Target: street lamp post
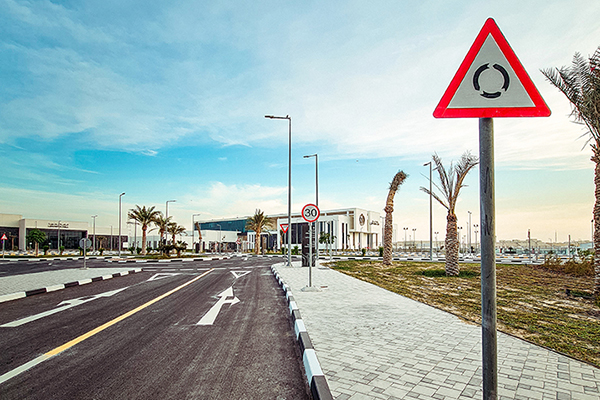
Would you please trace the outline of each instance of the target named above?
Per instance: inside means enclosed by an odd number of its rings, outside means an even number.
[[[459,258],[461,253],[462,247],[462,227],[459,227],[457,228],[459,232],[458,236],[459,246]]]
[[[124,192],[119,195],[119,229],[118,248],[118,255],[120,258],[121,254],[122,243],[121,240],[121,224],[122,226],[121,217],[121,199],[124,194],[125,196],[125,192]]]
[[[165,218],[168,218],[168,203],[172,202],[176,202],[176,200],[169,200],[167,201],[166,202],[166,214]]]
[[[472,214],[469,210],[468,212],[468,226],[467,237],[468,253],[471,254],[471,214]]]
[[[60,254],[60,244],[61,246],[60,239],[60,234],[61,220],[59,220],[58,223],[58,227],[57,236],[58,234],[57,241],[57,249],[59,252]]]
[[[435,234],[436,250],[436,257],[438,256],[438,252],[439,246],[438,236],[439,232],[436,231]]]
[[[433,258],[433,250],[432,246],[433,238],[433,234],[432,213],[432,163],[431,161],[429,162],[424,164],[424,166],[430,165],[429,166],[429,176],[430,186],[429,190],[430,196],[430,228],[430,259],[432,262]]]
[[[409,228],[408,227],[404,227],[403,229],[405,232],[404,250],[406,253],[407,247],[407,232]]]
[[[93,250],[95,253],[96,249],[96,235],[95,231],[96,223],[96,217],[98,217],[98,215],[94,215],[92,216],[93,220]]]
[[[417,228],[414,228],[412,229],[413,233],[413,245],[414,247],[416,252],[416,232]]]
[[[316,157],[315,158],[315,180],[316,184],[315,189],[316,201],[315,205],[318,207],[318,154],[315,154],[311,155],[305,155],[304,158]],[[319,254],[319,224],[318,220],[314,222],[315,226],[315,244],[316,258],[318,264]]]
[[[218,247],[219,245],[218,251],[219,249],[219,255],[221,252],[221,226],[220,224],[216,224],[219,228],[219,239],[218,244],[219,242]]]
[[[194,217],[197,216],[202,215],[199,213],[195,213],[197,214],[192,214],[192,245],[192,252],[194,252],[194,227],[195,229]]]
[[[292,266],[291,259],[291,152],[291,137],[292,139],[291,128],[292,120],[290,116],[286,115],[285,117],[269,115],[265,115],[265,118],[274,119],[288,119],[288,235],[288,246],[287,257],[288,261],[287,265],[291,267]]]
[[[475,255],[477,254],[478,248],[478,229],[479,225],[478,224],[474,224],[475,232],[475,238],[476,242],[475,249]]]
[[[113,227],[111,224],[111,229],[110,246],[110,250],[112,253],[113,247]]]

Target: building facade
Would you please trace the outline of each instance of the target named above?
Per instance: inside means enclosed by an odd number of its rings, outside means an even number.
[[[23,216],[18,214],[0,214],[0,237],[3,233],[7,238],[5,245],[5,250],[18,250],[23,251],[30,247],[30,243],[27,243],[27,236],[31,230],[37,229],[46,234],[46,241],[40,245],[40,248],[48,244],[50,250],[60,250],[60,247],[70,250],[79,248],[79,241],[83,238],[90,238],[94,243],[92,247],[96,249],[100,248],[117,250],[119,245],[118,229],[115,227],[114,235],[112,227],[90,227],[88,222],[57,220],[35,219],[23,218]],[[121,236],[121,242],[124,246],[128,241],[128,236],[125,234]],[[127,233],[126,228],[123,231]]]
[[[378,212],[357,208],[342,209],[322,211],[318,221],[318,232],[330,234],[333,240],[331,246],[333,250],[358,250],[363,248],[375,249],[383,245],[383,229],[384,217]],[[204,241],[214,241],[216,236],[223,236],[222,241],[229,241],[229,248],[234,248],[234,244],[239,245],[241,250],[253,250],[255,245],[255,232],[246,230],[246,222],[249,217],[233,218],[235,219],[219,219],[199,221],[195,228],[196,232],[199,226]],[[285,233],[283,228],[288,224],[287,214],[276,214],[266,216],[272,223],[272,229],[261,234],[263,243],[265,243],[268,250],[278,251],[283,247],[287,245],[288,235],[291,235],[291,244],[300,248],[302,243],[302,232],[306,232],[307,223],[299,212],[291,214],[291,226]],[[322,243],[318,247],[324,250],[329,248],[328,244]],[[396,242],[396,228],[392,242]]]

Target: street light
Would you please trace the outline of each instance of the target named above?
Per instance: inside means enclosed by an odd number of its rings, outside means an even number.
[[[405,232],[404,250],[406,253],[407,245],[407,230],[409,229],[408,227],[404,227],[403,229]]]
[[[219,255],[221,252],[221,226],[220,224],[216,224],[219,228]]]
[[[430,186],[429,190],[430,198],[430,259],[432,262],[433,258],[433,250],[432,246],[433,238],[433,234],[432,213],[432,163],[431,161],[422,165],[425,166],[429,165],[429,176]]]
[[[306,158],[315,157],[315,172],[316,192],[315,190],[316,196],[316,203],[315,203],[318,209],[318,154],[314,154],[312,155],[306,155],[302,158]],[[316,258],[318,264],[319,254],[319,224],[318,220],[314,222],[315,224],[315,236]]]
[[[285,117],[269,115],[265,115],[265,118],[274,119],[287,119],[288,121],[288,179],[288,235],[288,249],[287,253],[288,257],[288,266],[292,267],[291,258],[291,137],[291,125],[292,121],[290,116],[286,115]]]
[[[478,224],[474,224],[475,232],[475,238],[476,242],[475,251],[475,255],[477,254],[478,248],[478,229],[479,225]]]
[[[176,200],[169,200],[167,201],[166,202],[166,214],[165,218],[168,218],[168,203],[171,202],[176,202]]]
[[[459,249],[459,258],[461,253],[462,247],[462,230],[463,228],[461,227],[456,228],[458,229],[459,233],[458,232]]]
[[[119,229],[118,248],[118,255],[120,258],[121,254],[121,250],[122,246],[121,239],[121,224],[122,226],[121,219],[121,199],[124,194],[125,196],[125,192],[124,192],[119,195]]]
[[[194,221],[194,217],[197,216],[202,215],[199,213],[195,213],[197,214],[192,214],[192,245],[192,252],[194,251],[193,246],[194,248],[194,230],[195,226]]]
[[[416,232],[417,228],[414,228],[412,229],[413,233],[413,244],[416,252]]]
[[[471,254],[471,214],[472,214],[469,210],[468,213],[468,224],[467,239],[468,249],[468,253]]]
[[[438,256],[438,252],[439,246],[438,236],[439,232],[435,231],[437,232],[433,232],[435,233],[436,251],[436,257]]]
[[[95,253],[96,249],[96,235],[95,231],[96,221],[96,217],[98,217],[98,215],[94,215],[92,216],[93,220],[93,250]]]
[[[57,234],[58,236],[57,249],[59,252],[60,254],[60,234],[61,220],[59,220],[58,223],[58,229]]]

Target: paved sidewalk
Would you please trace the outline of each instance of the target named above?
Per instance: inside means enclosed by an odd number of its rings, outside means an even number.
[[[80,284],[92,283],[92,279],[101,277],[105,280],[111,278],[116,274],[126,275],[133,268],[90,268],[88,269],[66,269],[33,273],[3,277],[0,277],[0,297],[7,299],[12,295],[21,293],[24,295],[15,297],[14,299],[25,297],[25,292],[37,290],[43,288],[47,288],[52,289],[46,291],[58,290],[63,289],[65,284],[77,282]]]
[[[281,264],[276,267],[280,276],[291,289],[334,397],[339,400],[378,399],[481,399],[481,329],[479,325],[469,324],[450,314],[324,267],[313,268],[313,286],[328,286],[320,292],[304,292],[300,290],[308,284],[308,268],[286,267]],[[499,399],[567,399],[598,400],[600,396],[600,369],[499,332],[498,337]]]

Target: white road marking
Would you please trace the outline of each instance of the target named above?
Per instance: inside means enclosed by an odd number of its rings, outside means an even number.
[[[86,298],[87,296],[64,301],[58,304],[57,308],[40,313],[27,317],[14,321],[1,325],[0,324],[0,328],[5,327],[17,327],[25,324],[42,318],[68,309],[88,302],[99,298],[112,296],[128,288],[128,287],[119,289],[99,294]]]
[[[228,303],[231,305],[237,304],[241,300],[234,296],[233,287],[230,287],[218,295],[220,298],[217,302],[201,319],[196,325],[213,325],[213,324],[221,309],[224,304]],[[227,300],[227,297],[234,297],[231,300]]]
[[[237,279],[246,275],[250,273],[252,271],[229,271],[234,275],[235,279]]]
[[[161,279],[178,275],[180,275],[180,273],[157,273],[155,274],[146,281],[152,281]]]

